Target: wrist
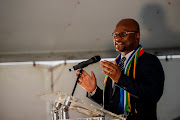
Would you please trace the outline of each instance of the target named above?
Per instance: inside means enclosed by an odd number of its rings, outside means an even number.
[[[88,92],[92,95],[91,96],[95,94],[97,87],[97,85],[94,90],[92,92]]]

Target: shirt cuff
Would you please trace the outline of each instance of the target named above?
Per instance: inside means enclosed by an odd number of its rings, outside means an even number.
[[[95,94],[97,87],[97,85],[95,89],[91,94],[89,91],[89,95],[92,96]]]

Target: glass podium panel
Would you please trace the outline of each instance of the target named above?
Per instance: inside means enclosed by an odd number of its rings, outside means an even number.
[[[93,105],[94,104],[89,104],[85,102],[84,101],[77,98],[69,95],[65,93],[59,92],[53,92],[55,93],[51,93],[39,95],[46,101],[52,102],[54,103],[58,103],[67,107],[68,107],[68,109],[76,111],[85,115],[89,117],[87,118],[77,118],[72,120],[74,120],[78,119],[79,120],[102,120],[99,118],[105,118],[105,120],[125,120],[127,119],[123,116],[125,115],[118,115],[113,113],[106,110],[101,107]]]

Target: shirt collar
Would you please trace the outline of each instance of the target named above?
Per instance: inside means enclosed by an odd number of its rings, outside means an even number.
[[[133,52],[134,50],[130,52],[124,56],[121,55],[121,59],[123,57],[126,57],[126,61],[128,59]]]
[[[122,58],[122,57],[126,57],[126,60],[124,62],[125,65],[130,56],[134,51],[134,50],[130,52],[124,56],[121,55],[121,60]]]

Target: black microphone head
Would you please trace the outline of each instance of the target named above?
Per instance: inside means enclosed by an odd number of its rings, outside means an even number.
[[[98,55],[96,56],[95,56],[91,58],[94,62],[95,63],[100,61],[101,59],[102,58]]]
[[[86,61],[81,62],[78,64],[72,67],[74,68],[70,69],[69,70],[69,71],[73,71],[78,69],[83,68],[89,65],[100,61],[101,59],[102,58],[98,55],[96,56],[95,56],[90,59]]]

